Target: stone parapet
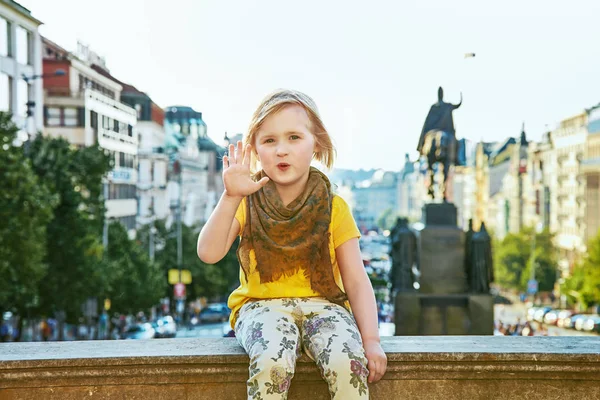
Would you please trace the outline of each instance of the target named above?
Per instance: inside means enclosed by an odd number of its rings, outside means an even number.
[[[233,338],[216,339],[172,339],[137,341],[108,341],[16,343],[0,344],[0,400],[85,399],[184,399],[239,400],[246,399],[245,383],[248,372],[248,358]],[[382,337],[382,345],[388,356],[388,371],[383,380],[371,387],[371,399],[496,399],[516,398],[539,399],[557,398],[566,399],[587,399],[600,398],[600,339],[593,337],[547,337],[430,336],[426,337]],[[328,390],[313,362],[304,355],[299,360],[289,399],[329,399]]]

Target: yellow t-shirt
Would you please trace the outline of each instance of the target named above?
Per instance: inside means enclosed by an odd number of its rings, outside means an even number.
[[[260,283],[260,278],[256,268],[256,259],[254,250],[250,250],[250,266],[247,282],[241,267],[239,272],[240,286],[232,292],[228,300],[228,305],[231,310],[230,321],[231,327],[235,326],[237,312],[248,300],[255,299],[287,298],[294,297],[318,297],[323,296],[311,289],[310,280],[306,279],[301,269],[294,275],[282,278],[276,281],[265,283]],[[335,281],[340,288],[344,290],[340,272],[336,258],[335,249],[352,238],[359,238],[360,234],[347,203],[340,197],[335,195],[332,201],[332,212],[331,221],[329,226],[330,240],[329,244],[331,261]],[[246,199],[244,198],[237,211],[235,217],[241,226],[239,235],[241,236],[245,225],[246,217]]]

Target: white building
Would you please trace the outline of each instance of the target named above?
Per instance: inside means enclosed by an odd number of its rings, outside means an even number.
[[[166,108],[165,116],[166,150],[171,162],[179,161],[181,168],[181,188],[177,176],[170,176],[168,186],[171,207],[175,209],[180,195],[183,209],[182,220],[186,225],[191,226],[204,223],[210,215],[223,191],[221,172],[222,164],[218,162],[225,150],[214,143],[207,135],[207,127],[202,118],[202,113],[186,106],[172,106]]]
[[[138,139],[138,176],[137,189],[138,203],[137,226],[144,225],[158,219],[166,219],[169,215],[169,199],[167,189],[167,174],[169,159],[165,151],[165,136],[164,124],[165,112],[145,93],[140,91],[135,87],[119,80],[110,74],[107,69],[96,64],[92,66],[95,71],[121,85],[123,89],[120,94],[120,100],[135,109],[137,114],[137,123],[136,128]]]
[[[120,221],[133,236],[136,227],[137,199],[136,195],[138,138],[136,130],[137,118],[136,110],[120,101],[121,85],[97,72],[92,66],[104,61],[80,43],[77,54],[69,52],[52,42],[43,38],[43,55],[44,71],[49,74],[58,69],[66,71],[64,76],[49,77],[44,80],[44,134],[57,137],[63,137],[76,146],[90,146],[96,143],[110,153],[115,167],[107,176],[106,219]]]
[[[427,198],[424,176],[421,172],[421,161],[411,161],[408,154],[406,154],[403,168],[398,175],[397,185],[398,211],[398,215],[402,217],[408,218],[411,223],[420,222],[422,218],[422,208]]]
[[[43,95],[42,80],[39,78],[26,80],[22,77],[32,77],[42,75],[42,60],[41,39],[37,28],[43,23],[33,17],[30,11],[14,1],[10,0],[0,1],[0,111],[11,112],[15,123],[22,131],[37,132],[41,131],[43,127]],[[27,104],[30,101],[34,102],[32,118],[27,122]],[[26,140],[26,136],[21,136],[22,140]]]

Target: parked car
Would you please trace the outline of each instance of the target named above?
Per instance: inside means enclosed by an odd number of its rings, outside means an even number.
[[[566,328],[565,324],[565,320],[575,314],[573,311],[569,310],[562,310],[558,313],[556,325],[560,328]]]
[[[155,324],[155,332],[156,330],[155,337],[158,338],[172,338],[176,336],[177,330],[177,325],[172,316],[165,316],[157,319],[153,324]]]
[[[137,324],[132,326],[126,331],[122,334],[122,339],[151,339],[155,337],[156,332],[152,324],[148,323]]]
[[[534,317],[535,313],[541,308],[536,306],[537,307],[532,307],[527,310],[527,321],[533,321],[534,319]]]
[[[556,325],[558,318],[558,314],[562,311],[558,309],[553,309],[546,313],[543,320],[545,324],[550,325]]]
[[[535,311],[535,313],[533,317],[534,320],[540,323],[543,323],[544,321],[544,317],[546,314],[552,310],[552,308],[548,306],[543,306],[545,307],[541,307]]]
[[[575,314],[571,316],[566,318],[565,319],[563,323],[563,327],[566,328],[574,329],[576,321],[581,318],[585,318],[588,316],[584,314]]]
[[[588,314],[583,314],[580,316],[582,317],[575,320],[574,327],[576,330],[581,331],[583,330],[584,324],[592,315]]]
[[[231,311],[225,303],[215,303],[209,305],[201,311],[198,317],[198,323],[217,322],[224,322],[228,320]]]
[[[590,317],[586,319],[583,325],[583,330],[589,332],[599,332],[600,334],[600,315],[591,315]]]

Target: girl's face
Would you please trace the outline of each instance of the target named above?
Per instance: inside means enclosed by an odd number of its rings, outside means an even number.
[[[264,121],[256,136],[254,146],[263,170],[272,181],[278,186],[300,188],[307,182],[311,163],[316,149],[315,139],[310,130],[311,123],[306,111],[299,105],[289,105],[278,112],[267,117]]]

